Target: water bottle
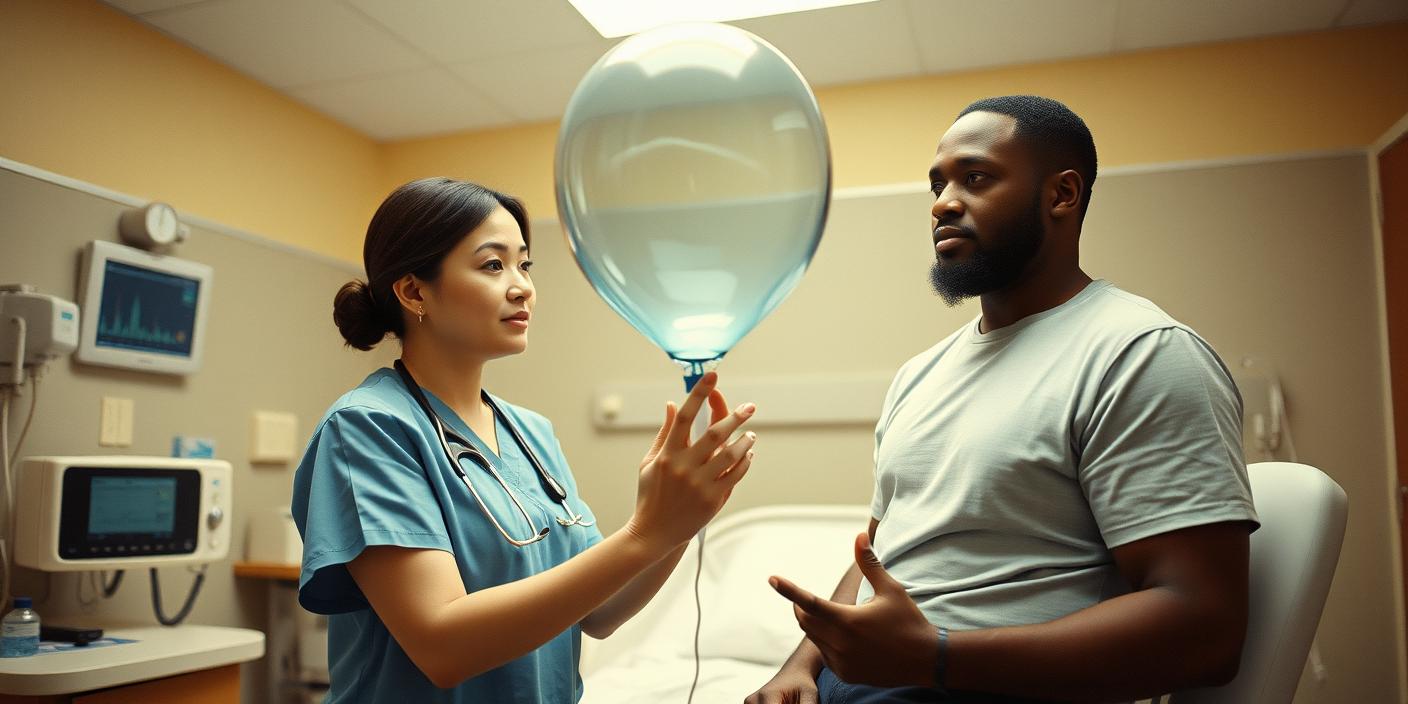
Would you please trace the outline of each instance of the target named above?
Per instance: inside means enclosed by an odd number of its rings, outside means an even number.
[[[40,616],[32,609],[32,599],[28,597],[15,597],[14,608],[0,620],[0,657],[22,657],[36,654],[38,649],[40,628]]]

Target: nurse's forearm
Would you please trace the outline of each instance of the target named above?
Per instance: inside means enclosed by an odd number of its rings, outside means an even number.
[[[584,633],[596,639],[607,638],[648,604],[671,574],[690,544],[684,543],[633,579],[624,587],[586,617],[581,624]]]
[[[622,529],[568,561],[524,579],[467,594],[453,556],[445,551],[382,547],[368,548],[348,565],[353,577],[395,639],[420,670],[439,687],[446,688],[511,661],[539,647],[588,616],[639,574],[675,550],[651,545],[629,529]]]

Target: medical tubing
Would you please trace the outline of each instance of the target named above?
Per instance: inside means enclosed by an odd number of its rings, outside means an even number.
[[[707,525],[699,529],[698,536],[698,548],[693,590],[696,612],[696,620],[693,641],[693,658],[694,668],[693,677],[686,704],[692,704],[693,699],[700,675],[701,667],[700,646],[700,635],[702,628],[702,602],[700,592],[700,585],[704,560]],[[695,418],[691,436],[697,441],[709,428],[709,411],[701,407],[701,412]],[[692,385],[687,372],[686,384],[692,391]],[[692,381],[697,382],[704,372],[702,370]]]
[[[125,570],[116,570],[111,582],[104,581],[102,587],[102,591],[104,598],[111,598],[119,588],[124,576]]]
[[[9,387],[0,386],[0,471],[3,475],[4,504],[5,508],[4,519],[6,528],[11,524],[10,517],[13,511],[11,473],[9,458],[9,440],[8,435],[10,403],[14,394]],[[12,566],[9,559],[8,544],[10,537],[10,531],[5,529],[0,537],[0,565],[5,572],[0,584],[0,603],[9,603]]]
[[[13,450],[7,450],[11,453],[8,457],[9,467],[13,468],[18,459],[21,450],[32,424],[36,409],[40,376],[38,367],[31,367],[29,376],[30,380],[30,399],[29,408],[25,420],[17,437]]]
[[[694,668],[693,677],[686,704],[692,704],[693,697],[700,677],[701,661],[699,644],[702,624],[702,603],[700,593],[700,584],[704,555],[706,526],[700,529],[698,534],[699,544],[697,555],[696,573],[694,577],[693,591],[696,611],[696,621],[693,639],[693,656]]]
[[[181,608],[175,616],[168,618],[163,611],[161,594],[157,571],[155,567],[150,568],[153,610],[158,621],[162,626],[175,626],[182,622],[189,614],[192,609],[195,599],[201,589],[205,577],[206,565],[202,565],[198,572],[185,601]]]

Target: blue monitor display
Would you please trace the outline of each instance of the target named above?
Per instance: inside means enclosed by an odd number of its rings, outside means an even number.
[[[89,535],[142,534],[157,537],[169,536],[173,532],[177,497],[177,480],[173,477],[94,477],[91,484],[88,529]]]
[[[199,280],[108,259],[105,265],[96,340],[97,346],[181,356],[190,356],[194,337],[200,286]]]

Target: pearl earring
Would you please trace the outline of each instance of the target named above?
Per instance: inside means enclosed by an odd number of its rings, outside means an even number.
[[[423,308],[418,311],[418,322],[423,324],[425,312]]]

